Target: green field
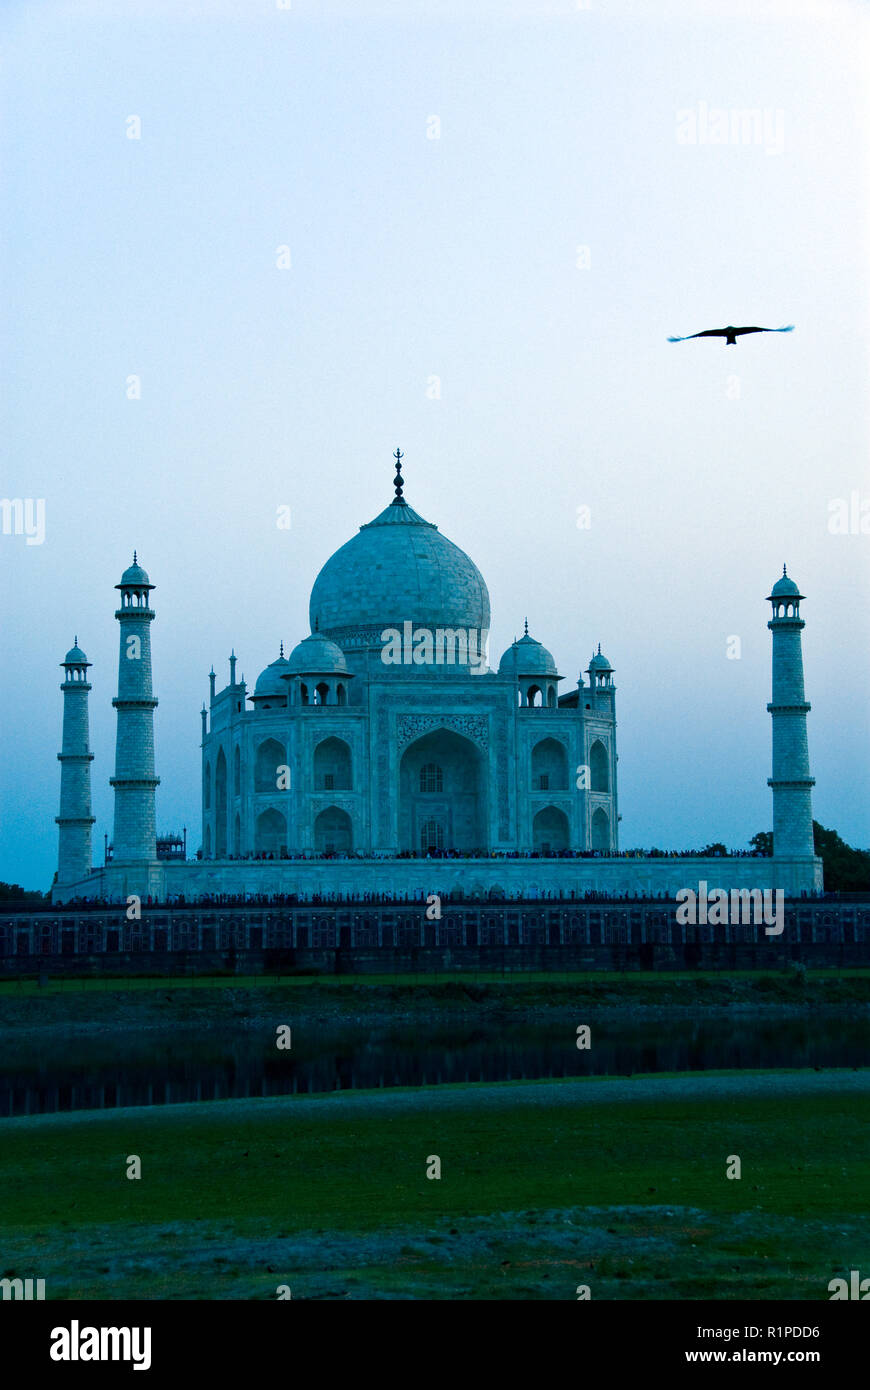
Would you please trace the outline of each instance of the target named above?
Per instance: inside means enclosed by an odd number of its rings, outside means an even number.
[[[0,1162],[1,1276],[44,1277],[48,1298],[275,1298],[278,1284],[289,1284],[293,1298],[575,1298],[577,1284],[589,1284],[593,1299],[770,1298],[827,1299],[828,1280],[853,1268],[870,1270],[870,1071],[721,1073],[395,1090],[43,1116],[3,1121]],[[728,1155],[742,1158],[742,1179],[725,1179]],[[141,1157],[142,1179],[126,1179],[126,1158]],[[425,1177],[430,1154],[442,1160],[441,1180]]]
[[[375,991],[384,987],[489,984],[501,986],[559,986],[561,991],[574,990],[579,985],[610,994],[627,991],[637,995],[667,993],[675,984],[685,990],[733,990],[741,985],[752,987],[760,981],[778,982],[784,988],[817,981],[851,986],[855,996],[870,1001],[870,968],[807,969],[802,976],[793,977],[788,970],[726,971],[590,971],[584,972],[496,971],[402,974],[340,975],[294,974],[155,976],[53,977],[41,986],[34,977],[0,980],[0,998],[61,993],[231,988],[238,989],[296,988],[323,987]]]

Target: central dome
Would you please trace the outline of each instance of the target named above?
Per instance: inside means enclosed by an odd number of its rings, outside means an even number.
[[[399,491],[399,478],[396,499],[372,521],[360,527],[359,533],[333,554],[320,571],[312,589],[309,612],[312,631],[328,636],[342,645],[380,644],[380,633],[386,628],[399,628],[408,620],[416,627],[488,630],[490,622],[489,596],[484,579],[469,557],[408,505]]]

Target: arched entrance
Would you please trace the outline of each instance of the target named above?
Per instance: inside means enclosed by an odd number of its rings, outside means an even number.
[[[589,762],[590,768],[590,790],[600,792],[609,792],[609,759],[607,750],[601,740],[597,740],[591,745]]]
[[[284,745],[275,739],[269,738],[257,747],[254,777],[254,790],[274,793],[278,785],[278,769],[286,764],[286,755]]]
[[[352,825],[350,815],[341,808],[333,806],[325,809],[316,816],[314,827],[315,851],[320,854],[349,853],[352,849]]]
[[[610,822],[606,811],[599,806],[594,812],[591,819],[591,845],[593,849],[610,849]]]
[[[314,785],[317,790],[352,790],[352,770],[351,749],[343,739],[332,736],[319,743],[314,752]]]
[[[568,848],[569,840],[569,829],[567,817],[561,809],[553,806],[548,806],[539,811],[534,817],[533,826],[533,844],[535,849],[544,852],[560,851]]]
[[[467,851],[486,849],[487,827],[485,808],[485,763],[483,755],[472,741],[448,729],[439,729],[425,735],[410,744],[401,758],[399,773],[399,844],[401,850],[423,854],[441,849]]]
[[[287,848],[287,826],[285,816],[275,808],[268,808],[257,817],[255,837],[255,852],[260,853],[278,855]]]
[[[533,747],[531,757],[531,785],[534,790],[568,790],[568,765],[565,747],[560,741],[550,737],[540,741]]]

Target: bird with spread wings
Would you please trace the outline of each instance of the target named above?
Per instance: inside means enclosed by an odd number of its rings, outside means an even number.
[[[668,337],[669,342],[687,341],[693,338],[716,337],[724,337],[727,345],[736,345],[737,336],[753,333],[766,332],[791,332],[794,328],[794,324],[782,327],[774,329],[754,326],[738,327],[731,326],[714,330],[707,330],[682,337]]]

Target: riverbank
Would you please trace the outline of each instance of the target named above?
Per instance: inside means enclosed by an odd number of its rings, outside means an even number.
[[[867,1127],[870,1122],[870,1070],[667,1076],[412,1089],[41,1116],[5,1121],[0,1156],[0,1205],[4,1210],[3,1277],[44,1276],[47,1298],[276,1298],[278,1285],[289,1285],[293,1298],[576,1299],[577,1285],[589,1284],[593,1299],[827,1299],[829,1279],[869,1265]],[[725,1176],[733,1154],[743,1163],[739,1181]],[[126,1177],[131,1154],[141,1159],[141,1178]],[[426,1177],[437,1155],[441,1177]]]
[[[35,980],[0,982],[0,1041],[33,1035],[89,1036],[117,1029],[200,1031],[227,1027],[259,1029],[282,1023],[326,1023],[379,1026],[416,1022],[576,1020],[578,1009],[603,1015],[653,1019],[683,1015],[726,1017],[744,1010],[791,1016],[808,1012],[870,1013],[870,970],[808,971],[790,969],[778,972],[645,973],[507,976],[377,977],[290,976],[285,978],[218,976],[180,982],[164,979],[64,979],[40,985]]]

